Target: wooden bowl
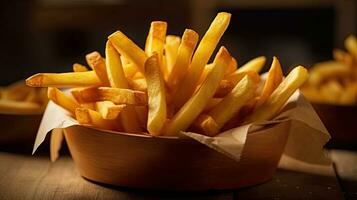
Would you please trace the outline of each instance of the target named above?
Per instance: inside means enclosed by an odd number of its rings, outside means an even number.
[[[328,130],[331,135],[332,141],[335,140],[357,143],[357,106],[346,106],[338,105],[322,104],[312,103],[315,110]]]
[[[154,137],[143,135],[102,131],[82,126],[73,126],[65,129],[65,138],[74,161],[81,175],[90,180],[101,183],[134,188],[175,190],[199,190],[222,189],[230,189],[262,183],[272,178],[284,149],[288,137],[290,122],[286,122],[270,126],[256,132],[249,132],[240,162],[236,161],[190,138]]]
[[[31,143],[35,140],[36,134],[42,118],[42,114],[27,115],[13,114],[0,114],[0,125],[1,129],[0,138],[0,145],[7,144],[5,145],[12,144],[22,144]]]

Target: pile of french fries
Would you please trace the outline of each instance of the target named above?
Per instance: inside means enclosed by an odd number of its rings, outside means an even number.
[[[105,59],[96,51],[85,56],[89,67],[78,64],[73,65],[73,72],[63,73],[42,73],[34,75],[26,80],[27,85],[35,87],[48,87],[48,98],[68,111],[82,124],[98,128],[133,133],[148,133],[155,136],[163,135],[168,136],[177,136],[180,131],[194,131],[213,137],[223,130],[243,124],[271,119],[281,111],[290,96],[304,83],[308,76],[307,70],[301,66],[294,68],[284,80],[279,60],[275,56],[265,82],[258,74],[265,63],[265,57],[258,57],[238,68],[236,61],[224,46],[220,47],[212,63],[208,63],[221,38],[228,26],[231,17],[230,13],[220,12],[215,18],[199,43],[199,35],[194,30],[186,29],[181,37],[166,34],[167,30],[167,23],[162,21],[155,21],[151,23],[144,50],[139,47],[123,33],[118,31],[110,35],[106,44],[105,53]],[[57,88],[67,88],[71,87],[71,95],[67,95]]]
[[[46,88],[33,88],[26,86],[25,82],[26,81],[22,80],[5,87],[0,87],[0,114],[40,114],[44,111],[48,101]]]
[[[318,103],[334,104],[339,105],[357,105],[357,40],[355,36],[351,35],[345,39],[345,47],[347,51],[336,49],[333,51],[334,61],[328,61],[315,64],[310,71],[310,77],[306,84],[303,86],[302,90],[304,94],[310,101]]]

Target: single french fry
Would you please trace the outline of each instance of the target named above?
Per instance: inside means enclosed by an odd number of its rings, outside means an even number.
[[[214,97],[217,98],[221,98],[225,96],[233,89],[235,85],[231,82],[227,80],[222,80],[220,83],[218,88],[216,92],[215,93]]]
[[[205,79],[207,75],[210,71],[212,69],[213,65],[212,63],[205,65],[204,71],[203,71],[199,81],[199,84],[198,85],[202,84],[202,83]],[[233,73],[237,68],[237,63],[236,58],[235,60],[232,56],[232,60],[230,64],[229,63],[229,67],[225,74],[225,76],[227,76]],[[231,88],[232,89],[234,86]],[[238,80],[237,82],[239,82]]]
[[[109,41],[106,44],[106,51],[105,49],[106,55],[106,70],[109,81],[111,87],[122,88],[128,88],[127,80],[126,80],[120,57],[120,56],[114,48]]]
[[[167,75],[169,75],[171,72],[175,64],[178,54],[178,49],[180,45],[181,41],[181,38],[178,36],[172,35],[168,35],[167,37],[166,35],[165,50],[165,59],[166,63]],[[167,76],[166,76],[167,79],[169,77]]]
[[[59,88],[72,87],[78,87],[99,86],[103,84],[101,82],[95,73],[94,71],[89,71],[87,72],[79,72],[57,73],[39,73],[32,76],[27,79],[26,78],[26,83],[28,86],[35,87],[55,87]]]
[[[166,95],[164,82],[163,77],[160,70],[160,65],[158,55],[156,53],[149,57],[145,64],[145,69],[146,77],[148,92],[148,114],[147,129],[149,133],[156,136],[161,134],[161,130],[163,126],[167,116],[166,99]]]
[[[231,14],[222,12],[217,14],[217,15],[199,44],[193,56],[192,61],[188,70],[183,79],[177,87],[178,88],[174,95],[173,99],[175,99],[174,104],[176,108],[180,108],[191,96],[194,92],[203,70],[205,66],[210,58],[220,39],[227,28],[230,21]]]
[[[75,100],[66,95],[61,91],[58,89],[53,87],[49,87],[47,93],[48,91],[48,99],[52,100],[54,103],[60,106],[70,112],[74,115],[77,108],[81,107]]]
[[[0,99],[0,113],[17,114],[40,114],[43,112],[44,108],[44,107],[38,104],[39,103],[20,101],[8,100],[4,99]]]
[[[147,56],[143,50],[139,47],[125,35],[121,32],[119,31],[114,32],[116,33],[111,34],[108,38],[111,42],[112,44],[119,53],[128,59],[137,67],[140,72],[144,74],[144,65],[147,58]]]
[[[210,115],[202,114],[200,115],[199,115],[194,123],[194,127],[201,133],[205,134],[205,135],[213,137],[214,136],[219,132],[219,128],[217,123],[215,121]]]
[[[167,57],[168,63],[168,65],[171,65],[171,62],[175,62],[174,63],[171,70],[170,71],[169,77],[167,83],[169,87],[172,91],[175,91],[178,83],[183,77],[187,71],[194,51],[198,41],[199,36],[196,32],[190,29],[186,29],[184,33],[183,32],[182,40],[178,48],[176,58],[173,56],[174,52],[170,50],[167,52],[169,57],[168,59]],[[166,47],[165,50],[167,49],[171,49],[172,48]],[[175,43],[177,42],[172,42]]]
[[[136,73],[140,73],[137,69],[137,67],[132,63],[124,64],[123,62],[123,68],[126,78],[132,78]],[[122,58],[122,62],[124,57],[120,57]]]
[[[255,58],[249,61],[245,64],[236,70],[237,73],[241,72],[252,71],[259,73],[265,64],[266,60],[266,58],[265,56],[261,56],[256,58]]]
[[[217,134],[220,129],[235,115],[239,112],[239,111],[248,101],[254,97],[255,92],[258,82],[256,82],[257,78],[246,75],[234,88],[231,92],[218,103],[209,113],[209,114],[214,120],[217,125],[218,129],[215,130],[218,132],[212,132],[212,130],[207,130],[207,134],[211,136]],[[257,73],[256,76],[260,76]]]
[[[283,74],[279,60],[274,56],[273,59],[270,69],[261,94],[256,105],[256,107],[258,107],[265,103],[265,102],[269,97],[282,81],[283,77]]]
[[[137,79],[131,79],[127,80],[130,82],[128,82],[131,89],[145,92],[147,91],[147,83],[145,78],[141,78]]]
[[[86,59],[89,66],[91,66],[91,67],[97,75],[100,80],[104,86],[108,86],[110,85],[107,74],[106,63],[105,59],[97,52],[95,51],[86,55]]]
[[[158,58],[160,62],[161,62],[164,49],[165,39],[166,37],[167,23],[163,21],[152,21],[151,24],[148,35],[146,41],[145,48],[145,52],[147,55],[148,56],[152,56],[154,53],[155,52],[158,54]]]
[[[113,102],[109,101],[100,101],[95,103],[96,107],[96,109],[101,115],[103,119],[115,119],[119,116],[120,112],[128,105],[123,104],[119,105],[115,105]]]
[[[353,35],[348,36],[345,40],[345,47],[354,58],[357,59],[357,38]]]
[[[306,69],[302,66],[298,66],[293,69],[288,75],[274,91],[264,104],[255,110],[244,122],[249,123],[259,121],[269,120],[276,116],[281,110],[284,106],[287,101],[294,92],[306,81],[308,77],[308,73]]]
[[[81,107],[93,110],[96,110],[96,107],[95,102],[91,102],[87,103],[81,103],[80,106]]]
[[[140,105],[146,105],[147,103],[147,98],[146,93],[139,91],[132,90],[128,89],[117,88],[101,87],[88,87],[90,88],[85,88],[73,90],[71,91],[76,100],[80,103],[94,102],[101,101],[111,101],[116,104]]]
[[[85,108],[77,108],[75,111],[75,115],[78,122],[80,124],[93,126],[97,128],[109,130],[116,130],[117,128],[116,124],[115,126],[115,121],[111,120],[107,120],[102,118],[100,113],[99,113],[96,111]]]
[[[74,63],[72,67],[73,67],[73,71],[76,72],[84,72],[88,71],[87,67],[78,63]]]
[[[221,47],[215,58],[214,63],[214,67],[208,75],[206,79],[201,86],[197,91],[183,106],[174,116],[171,121],[167,124],[166,131],[166,135],[177,135],[181,131],[185,130],[193,123],[196,118],[202,111],[206,106],[209,101],[213,96],[218,87],[220,82],[224,75],[224,74],[228,67],[231,60],[231,57],[225,47]]]
[[[165,43],[166,33],[167,27],[167,23],[162,21],[153,21],[151,24],[149,32],[147,38],[145,46],[145,52],[148,56],[152,56],[156,52],[159,64],[159,66],[163,77],[167,77],[168,75],[168,70],[166,66],[163,62],[164,47]]]

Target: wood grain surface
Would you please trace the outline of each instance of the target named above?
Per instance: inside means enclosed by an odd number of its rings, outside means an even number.
[[[335,177],[324,177],[294,172],[278,170],[276,174],[272,180],[263,184],[238,190],[197,192],[193,193],[144,190],[135,190],[126,188],[112,187],[96,184],[81,177],[77,171],[72,160],[69,156],[62,156],[59,160],[54,163],[50,163],[48,156],[32,156],[23,154],[0,151],[0,199],[25,199],[119,199],[215,199],[219,200],[234,199],[344,199],[337,180]]]

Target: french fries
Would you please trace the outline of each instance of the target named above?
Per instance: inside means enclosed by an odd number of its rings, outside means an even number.
[[[198,82],[204,68],[212,54],[218,43],[223,34],[229,25],[231,14],[223,12],[218,13],[216,17],[207,31],[200,42],[193,56],[190,66],[177,90],[174,95],[174,100],[173,105],[178,108],[182,106],[190,97],[193,93],[196,87],[197,82]]]
[[[110,86],[114,88],[129,88],[128,82],[125,76],[125,73],[122,64],[121,56],[117,53],[115,49],[109,40],[106,45],[106,60],[107,70]],[[120,119],[122,125],[125,131],[132,132],[140,132],[141,128],[138,121],[137,116],[133,107],[129,105],[125,107],[111,108],[115,110],[111,116],[108,116],[110,113],[107,108],[103,110],[100,106],[98,108],[98,104],[103,106],[103,103],[97,102],[97,109],[102,115],[104,119],[114,119],[118,117],[120,111],[121,114]]]
[[[224,47],[221,47],[216,57],[214,62],[214,66],[211,71],[208,75],[206,80],[202,84],[198,90],[182,107],[174,116],[167,126],[165,131],[167,135],[177,135],[182,130],[186,130],[194,121],[196,117],[200,114],[207,104],[210,98],[212,98],[222,79],[226,70],[227,70],[229,64],[232,58],[228,52]]]
[[[55,87],[59,88],[70,87],[81,87],[98,86],[102,85],[102,83],[99,79],[94,71],[90,71],[86,72],[79,72],[57,73],[42,73],[36,74],[26,79],[26,83],[28,86],[35,87]]]
[[[0,113],[5,114],[21,114],[25,115],[30,114],[40,114],[44,111],[45,105],[46,107],[48,101],[47,99],[47,95],[43,95],[46,89],[40,88],[32,88],[25,85],[25,81],[21,80],[14,83],[8,86],[0,88]]]
[[[315,64],[310,70],[310,77],[308,81],[302,89],[303,94],[311,101],[317,103],[329,104],[344,105],[356,105],[357,103],[357,41],[355,36],[351,35],[345,39],[345,47],[348,52],[338,49],[333,49],[333,55],[335,60],[322,62]]]
[[[73,71],[76,72],[84,72],[88,71],[87,67],[86,67],[83,65],[76,63],[74,63],[72,67],[73,67]]]
[[[253,59],[241,67],[238,67],[237,60],[232,57],[226,48],[222,46],[214,57],[213,63],[208,63],[229,23],[231,14],[222,12],[217,15],[199,43],[199,36],[194,30],[186,29],[181,37],[167,34],[167,23],[163,21],[155,21],[151,23],[143,50],[119,30],[109,35],[105,49],[105,58],[95,51],[85,56],[90,68],[77,64],[73,65],[73,72],[63,73],[43,73],[34,75],[26,80],[27,85],[34,87],[48,87],[48,98],[58,105],[69,111],[77,120],[79,124],[102,129],[132,133],[147,133],[154,136],[179,136],[181,131],[193,131],[210,136],[215,136],[228,128],[236,127],[245,123],[271,119],[279,113],[289,98],[307,78],[307,71],[302,67],[296,67],[283,81],[283,75],[279,61],[275,56],[266,79],[264,83],[258,74],[262,69],[267,59],[263,56]],[[345,62],[355,63],[348,53],[337,52],[336,56]],[[31,90],[26,97],[25,101],[33,102],[36,96]],[[337,92],[341,83],[332,83],[328,85]],[[71,94],[66,94],[56,88],[67,88],[71,87]],[[351,97],[347,95],[341,95],[341,101],[348,102]],[[350,84],[348,88],[352,91],[355,87],[348,82],[342,84]],[[0,96],[8,96],[2,88]],[[348,42],[350,46],[348,50],[353,52],[354,47]],[[341,76],[346,76],[344,72],[340,72]]]
[[[178,48],[176,58],[172,58],[172,53],[173,55],[172,51],[167,51],[171,53],[165,58],[170,61],[167,61],[167,65],[170,66],[171,62],[175,62],[173,66],[172,67],[171,72],[168,79],[168,85],[173,92],[177,89],[176,87],[178,83],[183,77],[189,66],[193,53],[198,41],[198,34],[194,31],[190,29],[186,29],[184,33],[183,34],[181,43]]]
[[[121,55],[125,56],[129,60],[137,67],[138,71],[139,71],[144,74],[145,73],[144,66],[147,56],[143,50],[139,47],[119,30],[108,37],[109,40]]]
[[[73,99],[72,99],[68,96],[67,96],[57,88],[49,87],[48,90],[48,98],[55,103],[70,112],[74,115],[76,109],[80,107],[80,105]]]
[[[112,102],[110,101],[99,101],[97,102],[96,103],[96,109],[101,115],[103,119],[116,119],[119,115],[122,110],[128,105],[124,104],[116,105]]]
[[[78,108],[75,110],[75,114],[76,118],[80,124],[93,126],[98,128],[103,129],[116,130],[117,125],[116,125],[115,121],[111,120],[107,120],[102,118],[100,114],[96,111],[90,109],[84,108]]]
[[[306,81],[308,77],[308,73],[306,69],[301,66],[297,66],[299,67],[294,68],[282,82],[274,91],[267,100],[264,104],[259,107],[247,118],[246,123],[250,123],[256,121],[262,121],[271,119],[279,113],[291,95]]]
[[[147,129],[150,134],[155,135],[159,135],[166,119],[167,112],[166,103],[166,95],[164,81],[163,76],[160,71],[160,61],[158,55],[156,53],[147,59],[145,66],[146,78],[148,86],[148,101],[149,105],[148,116]]]
[[[257,107],[258,107],[265,103],[266,101],[272,93],[279,85],[282,81],[283,77],[283,74],[280,63],[276,57],[273,57],[273,61],[270,68],[268,75],[268,76],[264,85],[262,93],[257,102],[256,108]]]
[[[140,91],[136,91],[128,89],[115,88],[105,87],[88,87],[90,88],[85,88],[72,91],[72,94],[76,99],[79,103],[84,103],[102,101],[111,101],[116,104],[140,105],[146,105],[147,103],[147,97],[145,93]]]

